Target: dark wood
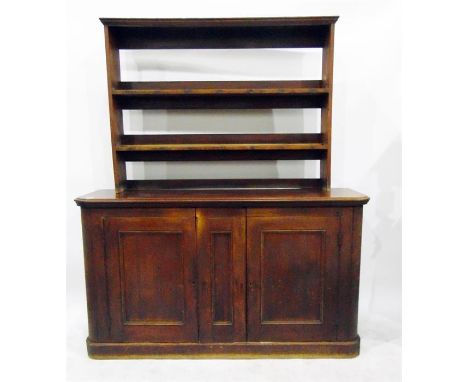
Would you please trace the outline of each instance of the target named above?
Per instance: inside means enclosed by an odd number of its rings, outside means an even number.
[[[259,150],[263,151],[276,150],[326,150],[325,144],[317,143],[225,143],[181,144],[156,144],[144,144],[124,145],[126,144],[117,145],[117,151],[123,152],[142,151],[162,151],[166,152],[181,151],[224,151]]]
[[[199,305],[200,329],[199,338],[200,342],[239,342],[246,341],[246,329],[245,274],[246,266],[245,237],[245,209],[197,209],[197,231],[199,278]]]
[[[272,207],[301,206],[318,207],[341,206],[356,206],[365,204],[370,200],[367,196],[348,189],[332,189],[328,191],[318,191],[313,188],[294,188],[285,183],[286,188],[249,188],[243,188],[233,187],[233,181],[230,188],[225,189],[220,187],[206,188],[184,188],[179,180],[179,186],[173,189],[162,186],[158,189],[142,190],[128,190],[123,193],[117,193],[113,190],[103,190],[94,192],[76,199],[77,204],[84,208],[111,207],[133,208],[137,206],[148,207],[176,206],[187,207],[236,207],[240,206],[259,207]],[[256,180],[252,180],[254,185]],[[157,183],[165,184],[161,181]]]
[[[119,109],[133,110],[134,109],[176,109],[252,109],[261,109],[322,108],[326,106],[327,96],[325,93],[302,94],[295,94],[279,93],[277,94],[248,94],[244,95],[228,94],[215,96],[211,94],[185,94],[177,97],[165,95],[153,95],[149,96],[141,95],[117,95],[113,96],[114,101]]]
[[[335,24],[331,24],[330,27],[323,49],[322,60],[322,81],[329,90],[327,94],[326,107],[321,108],[321,132],[323,136],[323,140],[327,147],[327,151],[325,160],[322,160],[320,164],[320,176],[324,181],[324,187],[329,190],[331,186],[331,158],[332,124],[332,100],[333,78],[334,37]]]
[[[126,168],[125,161],[118,157],[115,147],[119,144],[121,137],[124,133],[122,109],[117,106],[112,96],[112,90],[114,83],[120,81],[120,56],[118,47],[116,45],[115,37],[110,32],[108,27],[105,27],[105,42],[106,54],[107,74],[108,86],[109,108],[111,135],[113,161],[115,185],[116,190],[121,191],[123,190],[123,185],[126,178]]]
[[[339,289],[337,323],[337,340],[356,337],[357,335],[359,291],[360,269],[360,259],[362,226],[363,206],[357,206],[343,211],[342,226],[350,228],[343,230],[343,236],[341,241],[340,266],[340,270],[339,279],[342,280]]]
[[[105,26],[120,27],[188,27],[192,28],[205,27],[240,27],[244,26],[255,27],[264,27],[306,26],[330,25],[336,23],[338,16],[314,16],[310,17],[280,17],[242,18],[158,18],[99,18]]]
[[[222,142],[222,134],[219,134],[220,142],[198,143],[164,143],[156,142],[125,144],[117,145],[117,151],[231,151],[278,150],[326,150],[326,146],[324,144],[317,142],[292,142],[288,143],[280,142],[269,142],[265,141],[261,142],[255,142],[257,141],[238,143]]]
[[[106,257],[109,303],[110,333],[113,340],[140,342],[144,341],[161,342],[190,342],[198,339],[196,304],[196,235],[194,210],[184,209],[177,212],[177,216],[167,217],[138,216],[132,217],[103,217]]]
[[[243,134],[241,139],[238,135],[217,134],[213,135],[190,135],[185,142],[181,143],[185,136],[177,135],[166,136],[159,142],[159,136],[149,135],[142,135],[124,136],[121,144],[116,146],[116,151],[128,161],[137,158],[149,158],[145,160],[182,160],[187,159],[198,160],[202,159],[207,160],[257,159],[258,158],[273,159],[276,155],[281,158],[293,156],[309,159],[318,159],[324,157],[327,146],[320,142],[321,134],[283,134],[279,137],[274,134],[252,134],[252,138]]]
[[[116,44],[119,49],[184,49],[249,48],[320,47],[324,46],[329,27],[337,21],[338,17],[308,17],[300,18],[296,18],[204,19],[101,19],[104,25],[112,31],[116,39]]]
[[[133,180],[127,181],[126,187],[127,191],[123,196],[128,196],[133,193],[140,194],[146,191],[168,190],[175,191],[175,190],[198,191],[202,190],[211,191],[218,189],[237,191],[252,189],[259,191],[261,189],[314,189],[316,194],[320,194],[322,187],[321,179],[298,178],[264,179],[253,178],[249,179],[236,179],[169,179],[163,180]],[[115,195],[108,192],[108,196]],[[339,192],[335,188],[334,193]],[[156,194],[150,193],[151,197]]]
[[[274,216],[267,211],[262,212],[263,216],[255,216],[249,213],[247,228],[248,284],[248,341],[311,341],[336,339],[337,279],[339,254],[338,239],[340,228],[340,211],[332,208],[311,210],[285,211]]]
[[[359,353],[360,338],[358,337],[350,341],[328,341],[306,342],[265,342],[217,343],[107,343],[87,341],[88,353],[91,358],[95,359],[172,358],[227,358],[241,359],[258,358],[349,358],[356,357]]]
[[[145,205],[130,199],[118,204],[92,204],[82,209],[90,333],[90,356],[99,357],[195,355],[210,356],[256,356],[268,354],[291,356],[354,356],[358,354],[357,315],[360,239],[363,200],[355,197],[352,206],[341,206],[334,200],[315,208],[282,207],[278,208],[154,208],[152,199]],[[175,343],[188,343],[179,348]]]
[[[125,163],[135,161],[189,161],[242,160],[319,160],[322,185],[325,189],[330,189],[331,169],[331,116],[334,26],[338,16],[322,17],[203,19],[101,19],[105,27],[108,74],[109,106],[110,114],[115,187],[118,192],[124,192],[128,186]],[[119,49],[195,49],[214,48],[235,49],[282,48],[322,48],[322,80],[258,81],[195,81],[121,82]],[[165,109],[270,109],[276,108],[321,108],[321,141],[293,140],[286,134],[270,134],[260,141],[247,141],[234,133],[217,142],[189,136],[174,139],[158,136],[151,138],[129,138],[123,133],[122,110]],[[133,140],[151,139],[144,144],[130,141]]]
[[[198,28],[186,27],[145,27],[144,33],[141,27],[109,27],[115,35],[119,49],[208,49],[283,48],[315,48],[322,47],[325,43],[327,31],[327,26],[321,24],[320,26],[262,27],[202,27]]]
[[[307,133],[289,134],[284,134],[277,133],[273,134],[171,134],[157,135],[145,134],[141,135],[135,134],[128,134],[121,137],[121,145],[140,145],[163,144],[172,145],[181,144],[185,145],[192,144],[204,144],[208,145],[213,144],[284,144],[315,143],[323,145],[322,138],[322,134],[311,134]]]
[[[323,81],[178,81],[174,82],[117,82],[112,91],[114,101],[123,109],[215,109],[222,108],[226,109],[249,108],[319,108],[325,105],[329,89],[323,86]]]
[[[127,150],[117,151],[119,158],[127,162],[171,161],[220,161],[251,160],[319,160],[326,157],[326,152],[323,148],[313,149],[294,149],[292,145],[290,148],[284,147],[281,149],[251,149],[246,146],[243,148],[237,148],[229,150],[221,150],[208,147],[204,150],[199,149],[179,150],[158,150],[154,149],[148,150],[131,149],[127,147]]]
[[[334,27],[337,17],[308,17],[301,18],[203,19],[101,19],[105,27],[109,101],[115,189],[99,191],[74,199],[81,208],[82,218],[89,333],[87,343],[89,356],[93,358],[166,358],[189,357],[256,358],[354,357],[359,354],[359,337],[357,331],[360,258],[363,206],[370,198],[352,190],[331,188],[331,141]],[[119,49],[198,48],[276,48],[281,47],[322,47],[322,80],[316,81],[238,81],[120,82]],[[122,109],[181,109],[321,108],[321,132],[317,134],[242,134],[124,135]],[[168,161],[251,160],[320,159],[320,177],[315,179],[213,179],[129,180],[124,165],[129,161]]]
[[[101,215],[92,209],[81,208],[82,230],[83,246],[85,269],[87,306],[88,318],[89,340],[106,342],[111,341],[109,319],[109,303],[107,291],[104,235]]]
[[[165,95],[169,96],[186,95],[210,95],[214,96],[227,95],[257,95],[300,94],[308,95],[317,94],[328,94],[328,88],[324,87],[324,82],[319,80],[311,80],[307,81],[176,81],[154,82],[117,82],[112,91],[112,95],[125,95],[129,96],[133,95],[142,96]]]

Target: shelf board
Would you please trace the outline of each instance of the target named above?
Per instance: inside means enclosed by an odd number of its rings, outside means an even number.
[[[127,180],[125,183],[125,190],[170,190],[174,191],[203,190],[246,190],[275,189],[279,190],[292,189],[312,189],[321,190],[323,183],[323,179],[311,178],[275,178],[277,179],[265,178],[261,179],[255,178],[250,179],[175,179],[153,180]]]
[[[151,82],[118,82],[112,90],[112,95],[125,96],[152,96],[204,95],[218,96],[223,95],[243,95],[247,96],[264,95],[303,95],[328,94],[329,90],[321,80],[309,80],[305,81],[185,81]]]
[[[112,92],[116,107],[122,109],[262,109],[285,108],[321,108],[326,106],[330,89],[320,80],[308,80],[306,81],[187,81],[165,82],[119,82],[114,85]]]
[[[210,143],[206,144],[146,144],[124,145],[117,145],[116,150],[120,152],[127,151],[226,151],[238,151],[261,150],[327,150],[326,145],[318,143],[267,143],[235,143],[223,144]]]
[[[323,143],[324,136],[320,133],[261,133],[239,134],[219,134],[125,134],[120,137],[120,145],[137,145],[160,144],[231,144],[246,143],[244,144],[261,143],[267,144],[276,143],[280,144],[289,143]]]
[[[184,135],[125,135],[121,137],[121,142],[115,148],[118,154],[126,161],[137,161],[206,160],[237,160],[320,159],[326,155],[328,147],[322,140],[322,134],[190,134]]]

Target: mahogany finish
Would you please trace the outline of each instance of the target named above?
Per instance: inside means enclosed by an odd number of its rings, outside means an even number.
[[[362,206],[369,198],[344,190],[337,196],[317,196],[299,204],[312,207],[285,207],[296,203],[283,202],[283,207],[269,208],[272,203],[265,197],[237,200],[236,207],[221,208],[209,207],[213,202],[210,198],[186,200],[184,196],[165,201],[149,196],[127,197],[107,191],[75,199],[82,209],[89,321],[88,349],[90,356],[97,358],[186,356],[245,357],[273,356],[277,357],[356,356],[359,350],[357,331],[360,244],[362,220]],[[192,195],[205,195],[205,190],[192,190]],[[229,203],[229,194],[221,199]],[[183,204],[184,208],[168,207]],[[242,209],[238,205],[252,205]]]
[[[304,17],[300,18],[204,19],[101,19],[105,29],[109,103],[115,186],[117,192],[123,192],[130,187],[124,163],[138,161],[178,161],[245,160],[320,160],[320,188],[330,190],[331,154],[331,119],[334,25],[338,17]],[[322,48],[322,80],[260,81],[174,81],[152,82],[121,82],[119,49],[222,49],[285,48]],[[183,137],[163,136],[125,135],[123,130],[122,109],[269,109],[274,108],[321,108],[321,134],[248,134],[241,138],[239,134],[226,135],[216,134],[212,137],[188,135]]]
[[[248,243],[247,247],[249,288],[248,315],[249,328],[248,339],[254,341],[311,341],[335,339],[337,274],[339,253],[338,249],[339,217],[340,211],[329,208],[324,210],[291,210],[282,212],[277,216],[257,216],[249,213],[247,228]]]
[[[239,342],[246,341],[246,290],[245,213],[244,209],[197,209],[197,230],[199,281],[199,307],[200,327],[199,338],[200,342]]]
[[[188,210],[175,211],[176,216],[166,218],[160,216],[152,217],[103,217],[108,287],[110,322],[110,334],[114,340],[133,342],[166,342],[170,341],[183,342],[197,339],[196,288],[195,278],[196,241],[195,220],[192,211]]]
[[[359,337],[357,331],[362,210],[369,198],[350,189],[331,189],[331,120],[334,24],[338,17],[306,17],[301,18],[205,19],[101,19],[105,27],[109,103],[115,190],[102,190],[74,199],[81,208],[89,326],[88,353],[91,358],[206,357],[353,357],[359,353]],[[119,49],[140,49],[277,48],[281,47],[322,48],[322,79],[318,81],[231,81],[121,82]],[[124,135],[122,109],[309,108],[321,108],[321,132],[317,134],[242,134]],[[219,179],[129,180],[126,173],[126,161],[167,161],[250,160],[305,159],[320,160],[320,177],[315,179]]]

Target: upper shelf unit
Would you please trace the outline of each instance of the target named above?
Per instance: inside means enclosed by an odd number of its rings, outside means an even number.
[[[167,161],[244,160],[315,159],[320,160],[320,178],[307,185],[326,189],[330,189],[331,167],[331,122],[333,79],[333,55],[334,25],[339,17],[294,17],[288,18],[177,19],[101,19],[105,29],[109,103],[115,184],[118,193],[142,185],[127,179],[126,161]],[[321,80],[257,81],[181,81],[159,82],[122,82],[120,67],[120,51],[126,49],[260,49],[265,48],[322,48]],[[271,109],[278,108],[321,108],[320,134],[244,134],[217,136],[201,135],[161,136],[130,136],[124,134],[122,109]],[[144,185],[155,185],[151,182]]]
[[[210,49],[265,48],[310,48],[325,47],[328,43],[329,26],[335,23],[339,17],[304,17],[300,18],[256,18],[242,19],[238,18],[204,19],[115,19],[101,18],[102,23],[108,27],[113,36],[113,44],[118,49]]]

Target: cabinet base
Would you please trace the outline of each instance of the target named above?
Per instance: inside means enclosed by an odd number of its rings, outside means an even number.
[[[245,359],[258,358],[351,358],[359,356],[360,340],[358,336],[354,341],[294,342],[271,342],[217,343],[103,343],[87,340],[88,354],[91,359],[135,359],[154,358],[158,359],[195,358]]]

